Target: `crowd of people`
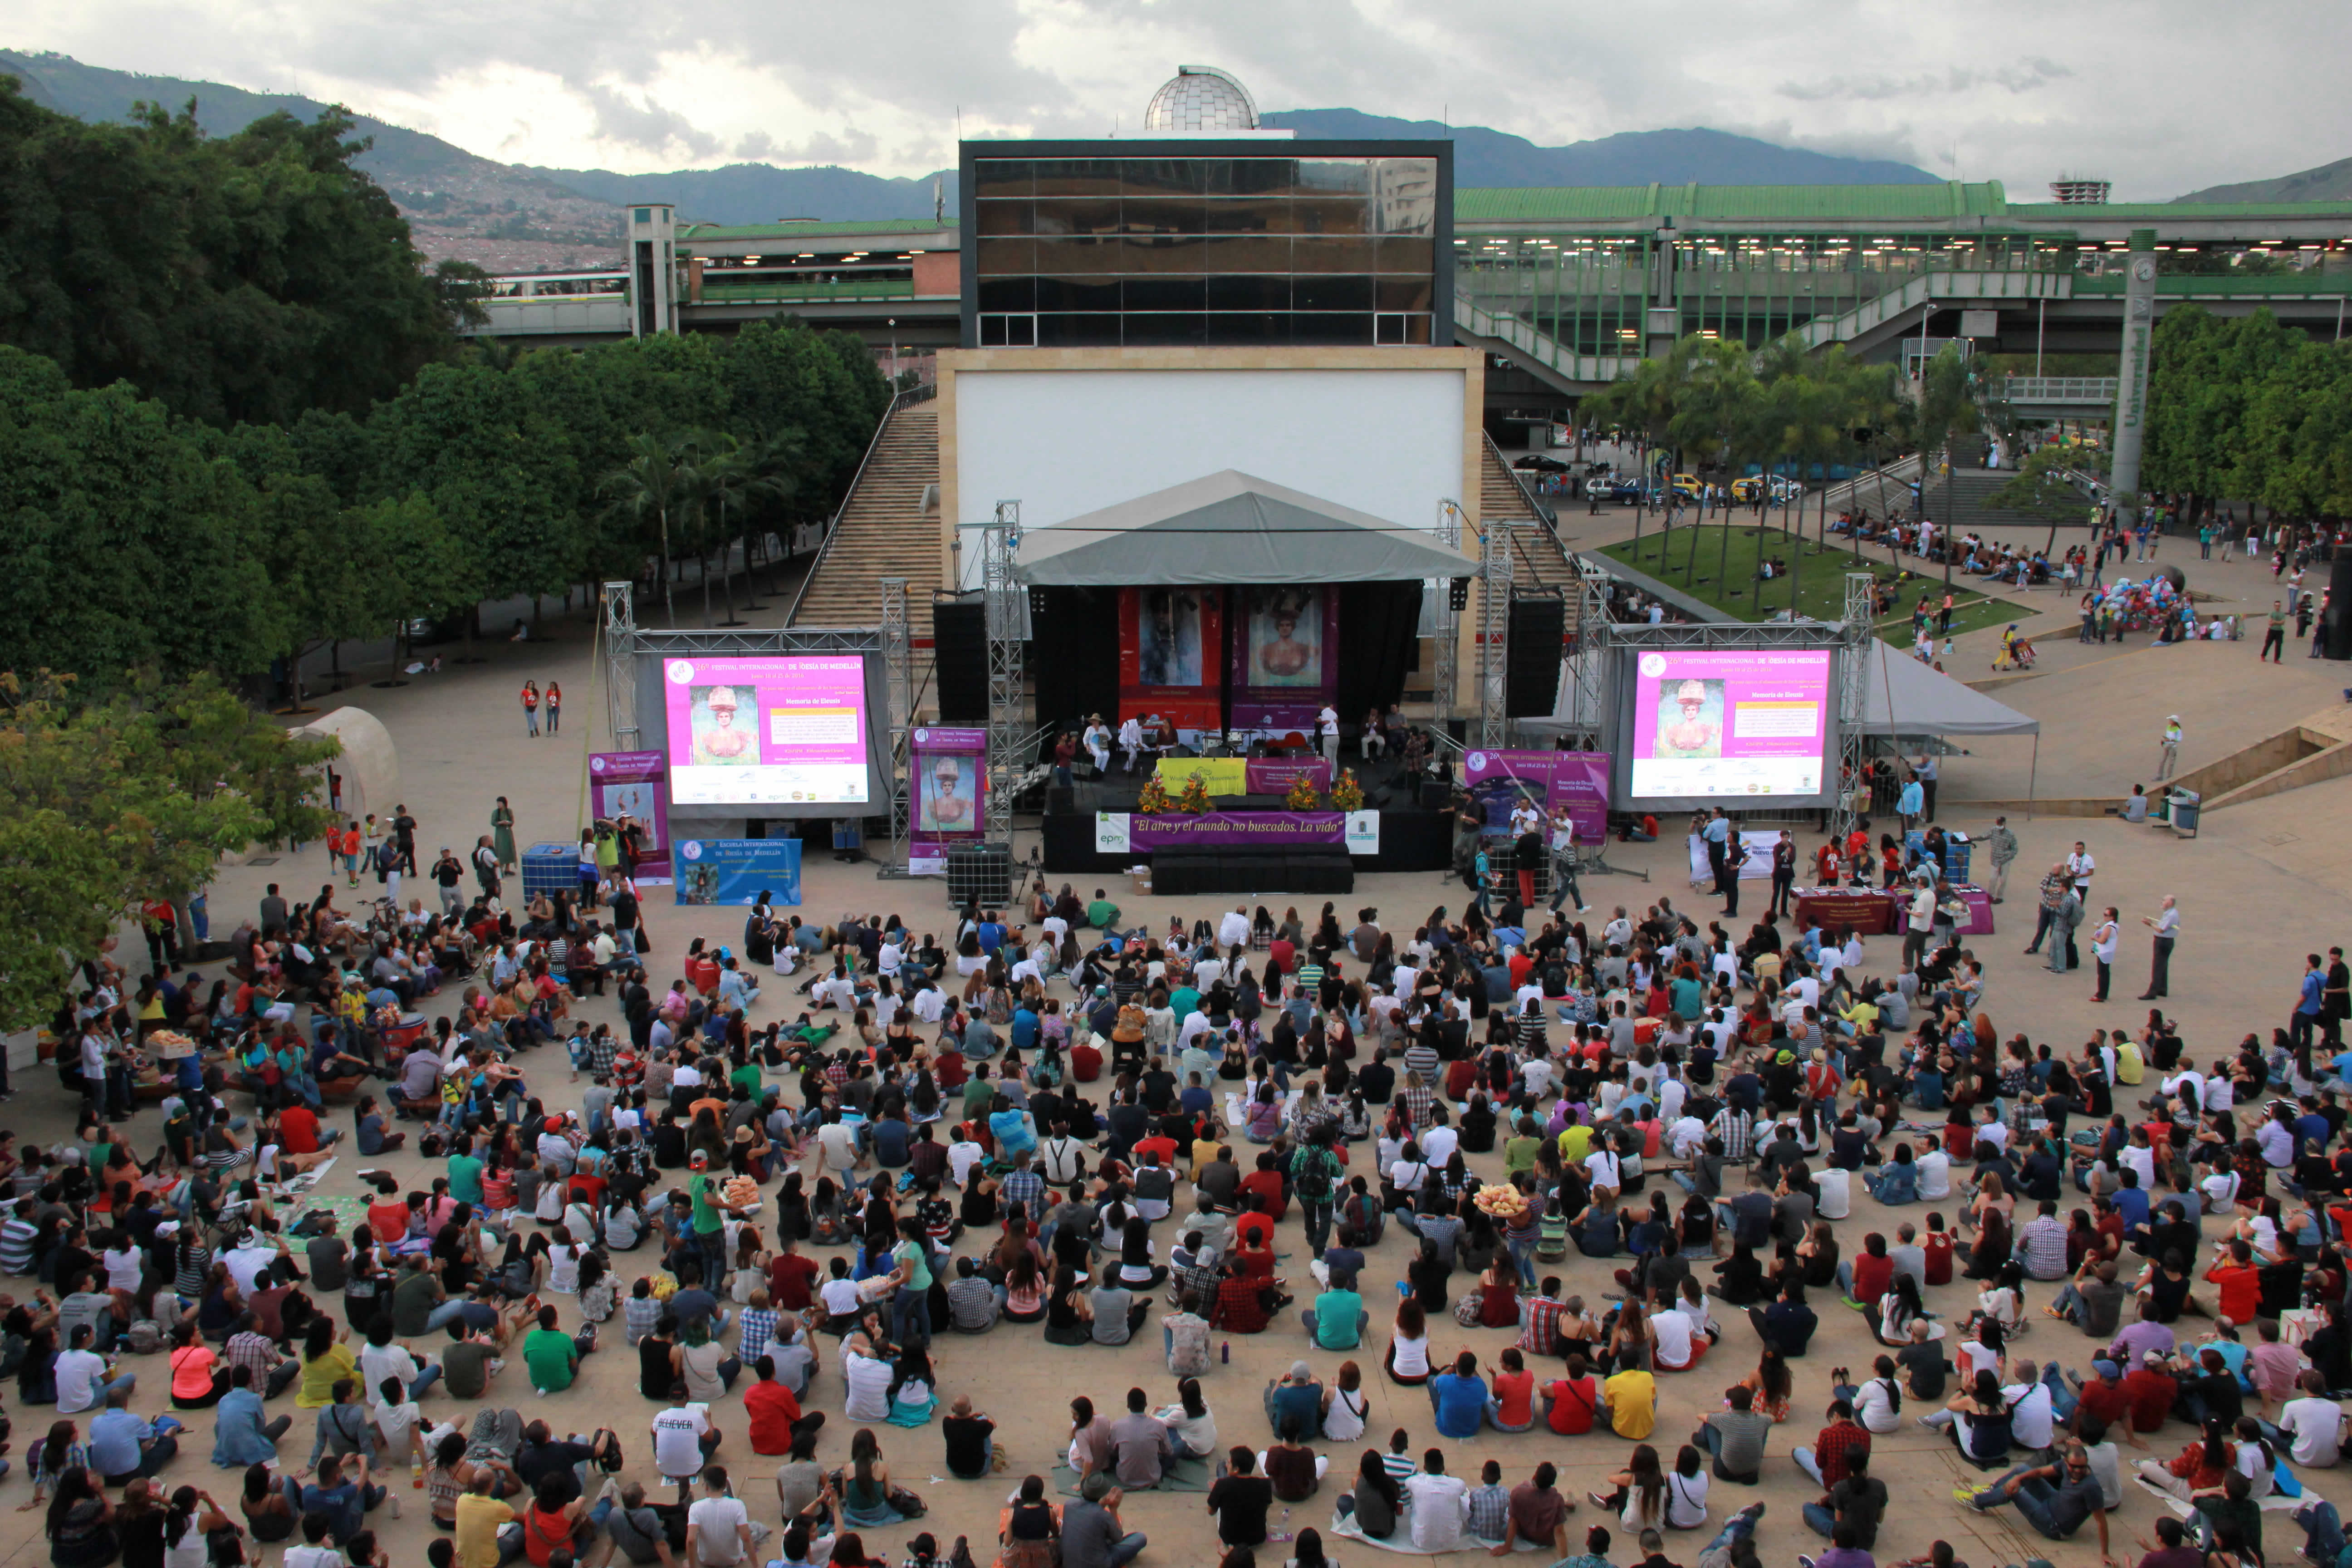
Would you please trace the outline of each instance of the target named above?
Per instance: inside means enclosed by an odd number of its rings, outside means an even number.
[[[2281,1521],[2261,1504],[2337,1458],[2352,1372],[2339,1194],[2352,1189],[2342,1034],[2352,982],[2339,952],[2311,959],[2290,1026],[2229,1045],[2186,1042],[2162,1009],[2070,1048],[1994,1027],[1978,961],[1941,910],[1900,945],[1805,926],[1780,898],[1741,932],[1656,900],[1601,916],[1496,875],[1470,905],[1407,921],[1240,906],[1152,930],[1066,884],[922,933],[892,916],[817,923],[761,903],[726,946],[698,939],[656,979],[627,869],[584,849],[580,889],[506,904],[501,846],[486,835],[467,908],[338,910],[332,880],[305,907],[271,893],[231,938],[231,976],[209,982],[168,958],[136,984],[101,961],[58,1021],[59,1054],[83,1094],[77,1138],[44,1149],[0,1134],[0,1271],[25,1282],[0,1317],[0,1362],[21,1410],[53,1409],[18,1455],[58,1565],[237,1563],[278,1542],[294,1568],[385,1563],[370,1521],[399,1510],[403,1461],[436,1527],[434,1563],[865,1564],[930,1509],[905,1475],[929,1467],[1003,1489],[1004,1568],[1116,1568],[1147,1548],[1118,1510],[1140,1489],[1198,1490],[1228,1568],[1275,1550],[1274,1508],[1328,1504],[1328,1524],[1284,1546],[1306,1568],[1351,1536],[1423,1552],[1528,1544],[1572,1567],[1666,1561],[1664,1541],[1695,1531],[1702,1567],[1870,1564],[1889,1502],[1871,1444],[1916,1420],[1987,1475],[1963,1506],[2010,1509],[2042,1536],[2101,1542],[2134,1474],[2184,1506],[2146,1542],[2145,1568],[2282,1561]],[[983,1397],[992,1366],[1141,1340],[1168,1381],[1068,1366],[1069,1415],[1049,1467],[1019,1479]],[[1712,1499],[1778,1465],[1776,1427],[1822,1419],[1784,1458],[1821,1490],[1764,1556],[1760,1507]],[[1290,1339],[1299,1358],[1243,1413],[1217,1379],[1238,1336]],[[1856,1310],[1881,1353],[1799,1391],[1823,1312]],[[1688,1432],[1661,1430],[1660,1383],[1720,1367],[1720,1405]],[[580,1397],[584,1357],[629,1357],[637,1416]],[[369,1189],[362,1219],[309,1201],[316,1169],[342,1153]],[[1432,1443],[1367,1420],[1374,1384],[1427,1399]],[[2294,1518],[2321,1563],[2345,1551],[2336,1510],[2310,1496]],[[184,1477],[205,1421],[227,1501]],[[171,1414],[137,1415],[142,1357],[158,1355]],[[1448,1453],[1483,1435],[1531,1439],[1523,1461]],[[1879,858],[1867,837],[1827,846],[1830,880]],[[2065,906],[2096,870],[2080,847],[2053,870]],[[2018,1342],[2064,1321],[2082,1339],[2028,1360]],[[1924,857],[1926,833],[1886,841],[1894,880]],[[1609,1477],[1580,1500],[1560,1468],[1581,1463]],[[910,1562],[971,1560],[918,1534]],[[424,1158],[412,1184],[365,1162]],[[453,1016],[426,1023],[424,999],[455,990]]]

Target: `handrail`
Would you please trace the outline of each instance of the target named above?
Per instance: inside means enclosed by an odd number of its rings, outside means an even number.
[[[931,398],[938,389],[934,382],[897,394],[882,416],[840,505],[827,523],[818,552],[802,579],[786,616],[785,625],[795,624],[805,595],[829,555],[844,513],[856,492],[898,411]]]
[[[1482,430],[1482,437],[1486,455],[1503,468],[1532,514],[1557,541],[1557,515],[1538,499],[1518,473],[1504,457],[1492,437]]]

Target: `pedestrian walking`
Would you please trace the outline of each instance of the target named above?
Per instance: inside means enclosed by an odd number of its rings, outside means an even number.
[[[2174,775],[2177,768],[2179,748],[2183,731],[2179,714],[2174,714],[2168,717],[2161,739],[2159,763],[2155,777],[2158,783]]]
[[[534,680],[527,679],[520,691],[520,701],[526,717],[527,735],[530,738],[537,738],[539,731],[538,710],[541,700],[539,689]]]
[[[2168,964],[2177,942],[2180,923],[2175,898],[2166,894],[2158,915],[2141,919],[2152,931],[2152,967],[2148,989],[2137,999],[2144,1000],[2162,999],[2168,994]]]
[[[1575,829],[1571,812],[1566,804],[1554,807],[1551,819],[1550,850],[1553,863],[1553,891],[1549,904],[1554,912],[1562,912],[1564,900],[1572,900],[1579,912],[1585,912],[1589,907],[1582,899],[1576,874]]]
[[[1988,889],[1990,902],[1996,904],[2002,903],[2009,871],[2019,852],[2019,844],[2014,832],[2007,827],[2005,816],[1996,816],[1995,824],[1988,837],[1989,855],[1993,869],[1992,880]]]
[[[497,850],[492,846],[490,836],[483,835],[479,838],[472,857],[475,872],[482,893],[487,898],[497,898],[499,891],[499,863]]]
[[[2036,931],[2028,947],[2022,951],[2025,955],[2032,955],[2038,952],[2044,939],[2051,930],[2058,909],[2068,896],[2073,887],[2063,860],[2053,865],[2039,885],[2039,909]]]
[[[562,695],[559,682],[551,679],[545,690],[544,700],[546,714],[546,731],[551,737],[559,732]]]
[[[2272,609],[2268,614],[2265,636],[2258,655],[2258,663],[2267,657],[2273,663],[2283,663],[2283,652],[2287,616],[2282,601],[2274,599]]]
[[[1939,760],[1931,752],[1923,752],[1915,766],[1915,773],[1922,788],[1921,816],[1924,822],[1933,822],[1937,810],[1937,794],[1939,777]],[[1948,639],[1946,646],[1947,654],[1952,650]]]

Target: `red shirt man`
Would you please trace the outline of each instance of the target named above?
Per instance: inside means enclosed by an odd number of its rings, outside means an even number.
[[[1566,1436],[1582,1435],[1591,1431],[1599,1395],[1595,1379],[1587,1376],[1576,1380],[1559,1379],[1547,1384],[1542,1391],[1551,1403],[1548,1419],[1554,1433]]]
[[[2251,1246],[2241,1239],[2231,1242],[2231,1257],[2209,1268],[2201,1277],[2217,1288],[2219,1315],[2228,1317],[2234,1324],[2251,1323],[2259,1314],[2260,1288],[2258,1273],[2251,1264]]]
[[[771,1377],[758,1380],[744,1393],[743,1401],[750,1423],[750,1442],[753,1452],[763,1455],[785,1455],[791,1451],[793,1424],[802,1418],[802,1409],[791,1389]]]
[[[786,1250],[775,1254],[769,1266],[769,1288],[772,1304],[780,1310],[803,1311],[812,1306],[812,1283],[820,1277],[820,1269],[814,1261],[793,1251]]]
[[[2176,1381],[2160,1370],[2160,1358],[2152,1351],[2147,1354],[2155,1360],[2135,1369],[2123,1380],[2122,1387],[2129,1402],[2132,1431],[2138,1433],[2153,1432],[2162,1426],[2179,1393]]]
[[[280,1111],[278,1121],[280,1146],[284,1152],[293,1154],[311,1154],[319,1152],[319,1124],[316,1113],[305,1105],[296,1104]]]
[[[1871,1449],[1872,1435],[1849,1416],[1840,1415],[1818,1433],[1814,1452],[1824,1487],[1833,1487],[1847,1476],[1849,1460],[1856,1452],[1866,1456]]]

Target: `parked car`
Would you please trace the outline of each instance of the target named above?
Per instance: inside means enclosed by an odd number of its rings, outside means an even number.
[[[1733,481],[1730,493],[1735,504],[1752,504],[1760,491],[1776,503],[1786,503],[1805,495],[1804,487],[1798,481],[1785,476],[1750,475]]]

